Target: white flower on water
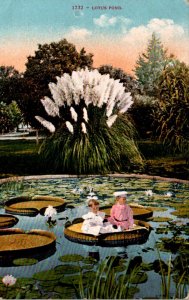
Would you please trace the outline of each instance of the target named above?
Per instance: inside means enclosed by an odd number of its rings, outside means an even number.
[[[88,117],[87,110],[84,106],[83,111],[83,119],[86,121],[84,122],[88,122]]]
[[[74,131],[73,126],[69,121],[66,121],[66,125],[69,131],[73,134]]]
[[[78,195],[82,194],[84,192],[83,189],[77,187],[73,189],[72,192],[73,194]]]
[[[166,195],[166,197],[172,197],[173,195],[173,193],[171,192],[167,192]]]
[[[96,194],[95,193],[91,191],[91,192],[88,193],[88,196],[91,197],[95,196]]]
[[[56,129],[54,125],[50,122],[39,116],[35,116],[36,119],[46,128],[52,133],[55,132]]]
[[[51,217],[51,218],[55,216],[57,213],[57,211],[53,206],[49,205],[46,209],[44,215],[47,217]]]
[[[86,126],[85,123],[82,122],[81,124],[82,130],[82,132],[86,134],[87,132]]]
[[[153,194],[152,190],[146,190],[145,193],[147,196],[152,196]]]
[[[71,106],[70,110],[72,118],[76,123],[77,121],[78,116],[74,108],[72,107]]]
[[[117,118],[117,115],[115,114],[111,116],[107,119],[107,121],[106,122],[109,128],[110,127],[111,127]]]
[[[87,200],[93,199],[94,200],[98,200],[98,197],[96,196],[87,196]]]
[[[15,284],[17,279],[13,276],[11,275],[7,275],[3,277],[2,280],[3,284],[6,286],[11,286]]]

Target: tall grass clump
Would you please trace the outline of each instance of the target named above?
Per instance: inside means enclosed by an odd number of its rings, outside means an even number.
[[[120,171],[123,165],[129,164],[142,165],[142,159],[140,153],[134,140],[135,130],[133,125],[126,113],[129,108],[133,103],[131,94],[125,91],[124,85],[117,80],[110,78],[109,74],[102,75],[96,70],[91,71],[86,68],[79,71],[73,71],[71,75],[66,73],[61,77],[57,77],[57,83],[50,83],[49,86],[51,93],[52,99],[45,96],[41,101],[47,114],[47,119],[37,115],[36,118],[42,125],[48,129],[51,134],[43,143],[40,150],[45,162],[56,171],[66,172],[80,174],[105,173],[109,171]]]
[[[115,257],[110,257],[99,265],[95,273],[92,283],[90,279],[87,285],[83,278],[81,273],[80,279],[80,283],[77,287],[76,294],[79,299],[128,299],[133,298],[135,293],[138,292],[137,284],[133,284],[132,282],[138,272],[139,267],[134,267],[132,271],[129,271],[128,268],[129,265],[125,266],[124,270],[121,274],[116,272],[116,268],[114,266]]]

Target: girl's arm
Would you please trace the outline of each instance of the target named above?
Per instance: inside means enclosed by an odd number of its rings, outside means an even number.
[[[134,223],[133,214],[133,212],[131,208],[130,207],[129,205],[128,207],[128,217],[129,227],[132,227]]]
[[[113,205],[110,211],[110,216],[113,217],[114,217],[115,213],[115,205]]]

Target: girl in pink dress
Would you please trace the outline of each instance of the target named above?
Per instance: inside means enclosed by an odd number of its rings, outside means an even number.
[[[116,227],[120,226],[122,230],[126,230],[132,228],[134,223],[132,210],[129,205],[126,204],[126,192],[124,191],[120,191],[122,192],[115,192],[114,195],[116,198],[116,204],[113,205],[110,212],[110,216],[108,219],[108,221]]]

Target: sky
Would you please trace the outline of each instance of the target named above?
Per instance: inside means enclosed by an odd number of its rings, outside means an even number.
[[[93,59],[95,67],[106,64],[121,68],[132,75],[139,54],[146,50],[148,42],[153,32],[159,37],[164,47],[168,49],[168,53],[173,53],[179,60],[189,64],[189,0],[0,0],[0,65],[13,66],[20,71],[24,71],[28,56],[32,56],[38,48],[38,44],[57,42],[64,38],[69,42],[74,44],[79,51],[83,46],[86,51],[94,54]]]

